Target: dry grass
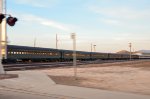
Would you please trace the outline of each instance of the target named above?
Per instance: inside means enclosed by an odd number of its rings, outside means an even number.
[[[119,91],[136,93],[141,94],[145,94],[150,95],[150,78],[149,80],[150,74],[150,61],[133,61],[131,62],[122,62],[114,63],[96,64],[84,65],[78,66],[77,73],[77,80],[75,80],[73,76],[74,74],[73,68],[68,68],[64,67],[51,69],[47,70],[42,70],[45,72],[58,84],[70,85],[75,86],[79,86],[93,88],[108,90]]]

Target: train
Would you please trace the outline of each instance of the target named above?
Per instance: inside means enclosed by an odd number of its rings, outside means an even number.
[[[27,46],[11,45],[7,45],[7,59],[3,59],[3,63],[8,63],[25,62],[55,62],[72,61],[73,59],[73,50],[69,50],[59,49],[49,48],[33,47]],[[130,59],[130,55],[129,54],[125,54],[109,53],[92,52],[80,51],[76,51],[76,59],[79,61],[83,61],[96,60],[100,59],[101,60],[126,60]],[[131,58],[134,59],[139,59],[139,56],[137,55],[131,55]]]

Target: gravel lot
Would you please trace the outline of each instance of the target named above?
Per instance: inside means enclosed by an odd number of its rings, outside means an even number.
[[[134,93],[141,94],[145,94],[150,95],[150,60],[144,60],[140,61],[136,61],[122,62],[112,63],[96,64],[84,65],[78,66],[77,73],[77,80],[74,79],[74,69],[70,67],[64,67],[48,69],[42,70],[42,71],[46,73],[58,84],[71,85],[75,86],[79,86],[93,88],[101,89],[105,90],[118,91]]]

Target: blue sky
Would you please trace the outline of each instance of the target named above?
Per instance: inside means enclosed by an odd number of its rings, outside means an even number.
[[[13,16],[16,16],[19,20],[14,27],[8,27],[8,37],[10,44],[30,46],[33,46],[34,42],[34,38],[36,38],[36,47],[42,47],[55,48],[55,37],[58,33],[58,48],[63,49],[72,49],[72,41],[70,37],[70,33],[76,33],[77,37],[77,50],[90,51],[91,43],[96,46],[96,51],[101,52],[116,52],[120,50],[129,50],[129,43],[131,42],[133,46],[132,50],[150,49],[150,27],[149,29],[150,23],[150,0],[7,0],[7,12]]]

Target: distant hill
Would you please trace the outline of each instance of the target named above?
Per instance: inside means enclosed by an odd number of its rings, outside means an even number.
[[[150,53],[150,50],[141,50],[137,51],[131,53],[133,54],[140,53]],[[130,54],[130,52],[126,50],[122,50],[115,53],[122,54]]]
[[[145,53],[150,53],[150,50],[140,50],[136,52]]]
[[[122,50],[115,53],[122,54],[130,54],[130,52],[126,50]]]

